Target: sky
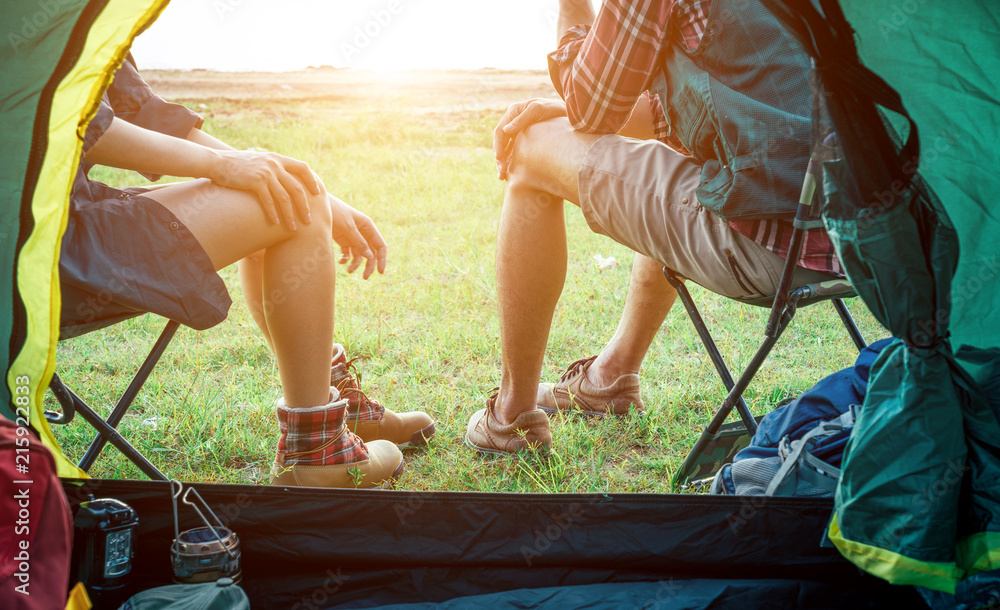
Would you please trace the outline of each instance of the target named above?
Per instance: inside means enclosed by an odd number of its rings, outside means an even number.
[[[375,70],[424,69],[546,69],[546,54],[554,49],[558,0],[173,0],[156,23],[136,40],[132,51],[142,69],[192,69],[285,71],[320,65]]]

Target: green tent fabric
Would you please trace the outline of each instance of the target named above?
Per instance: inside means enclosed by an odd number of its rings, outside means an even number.
[[[947,228],[926,218],[923,232],[927,264],[937,286],[933,309],[921,309],[908,299],[913,327],[907,335],[918,341],[926,335],[949,336],[959,361],[945,343],[934,342],[931,352],[901,346],[882,363],[874,385],[879,390],[861,411],[872,418],[858,424],[860,435],[849,445],[844,482],[837,499],[841,542],[849,558],[864,550],[849,545],[875,533],[890,543],[881,547],[899,556],[878,556],[862,564],[887,568],[892,582],[911,582],[952,593],[959,579],[1000,567],[1000,433],[998,395],[986,391],[1000,376],[1000,290],[997,283],[1000,219],[992,202],[1000,188],[1000,177],[988,168],[1000,159],[1000,90],[995,79],[1000,69],[1000,9],[992,2],[918,3],[887,7],[853,0],[844,2],[845,16],[856,29],[861,59],[898,91],[922,135],[920,174],[939,199],[958,236],[958,254],[948,245]],[[905,249],[897,259],[909,258]],[[888,436],[898,440],[885,446]]]
[[[1000,160],[1000,34],[1000,5],[990,0],[965,0],[947,3],[920,1],[882,4],[853,0],[843,1],[846,17],[856,30],[861,58],[900,93],[907,108],[921,130],[920,174],[939,197],[952,220],[960,239],[961,255],[953,284],[951,331],[953,344],[988,348],[1000,346],[1000,247],[996,240],[1000,209],[994,204],[1000,185],[1000,177],[994,169]]]
[[[824,220],[854,286],[876,316],[898,339],[873,365],[868,391],[844,457],[830,537],[844,555],[857,565],[893,583],[911,583],[951,593],[964,578],[1000,567],[1000,400],[1000,374],[1000,290],[995,279],[998,268],[1000,218],[990,205],[1000,186],[995,170],[1000,121],[1000,97],[995,78],[1000,71],[1000,11],[990,2],[925,3],[916,0],[889,5],[858,0],[774,1],[769,4],[815,56],[821,83],[816,86],[822,120],[815,123],[814,154],[823,161]]]
[[[82,149],[82,138],[103,92],[135,36],[156,19],[167,0],[40,0],[36,2],[1,0],[0,9],[9,30],[0,52],[3,77],[0,81],[0,133],[4,133],[4,145],[0,149],[0,300],[0,342],[6,381],[0,388],[0,415],[31,426],[56,454],[60,476],[87,476],[62,456],[43,415],[42,398],[53,372],[60,311],[57,259],[61,235],[65,228],[70,190]]]

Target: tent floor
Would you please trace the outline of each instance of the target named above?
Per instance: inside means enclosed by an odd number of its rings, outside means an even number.
[[[254,608],[513,608],[832,608],[925,607],[912,587],[895,587],[860,572],[832,549],[819,546],[833,506],[831,500],[640,494],[521,494],[340,490],[199,484],[193,486],[241,540],[243,585]],[[73,506],[91,496],[116,498],[135,508],[139,521],[130,593],[172,582],[169,551],[174,525],[168,482],[109,480],[66,481],[64,487]],[[181,530],[201,526],[194,511],[181,505]]]

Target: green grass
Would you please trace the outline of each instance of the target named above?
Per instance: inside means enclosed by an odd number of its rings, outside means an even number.
[[[494,265],[495,239],[504,186],[496,180],[490,134],[505,107],[483,110],[459,102],[425,113],[418,107],[366,105],[329,98],[278,100],[181,99],[193,107],[205,103],[206,129],[238,147],[259,146],[308,161],[333,192],[373,217],[391,246],[387,275],[368,280],[338,272],[336,340],[359,356],[365,391],[394,410],[424,409],[436,419],[438,432],[426,448],[407,452],[407,471],[397,486],[402,489],[543,492],[669,492],[669,478],[725,394],[681,306],[671,312],[642,369],[642,391],[649,410],[647,417],[626,421],[598,421],[558,416],[553,419],[554,452],[548,459],[494,459],[477,457],[461,443],[469,415],[483,406],[487,392],[499,382],[499,341]],[[243,303],[234,268],[222,271],[235,303],[226,322],[202,333],[182,328],[120,427],[128,439],[170,476],[191,481],[266,483],[278,436],[273,407],[280,393],[274,364]],[[555,380],[571,361],[597,352],[615,330],[625,297],[631,256],[627,249],[590,232],[578,209],[566,206],[569,259],[567,279],[550,337],[542,379]],[[746,394],[753,412],[764,413],[787,396],[802,392],[830,372],[851,364],[856,353],[832,308],[825,304],[802,310]],[[58,345],[57,372],[77,391],[106,415],[165,322],[149,314]],[[737,369],[746,362],[761,338],[766,312],[695,289],[695,295],[723,353]],[[91,471],[97,477],[144,478],[134,466],[109,447]],[[78,459],[91,438],[90,428],[78,422],[55,431],[67,454]],[[885,336],[859,300],[850,304],[869,340]],[[98,168],[93,176],[112,184],[145,184],[139,176]],[[622,265],[599,272],[593,255],[614,256]]]

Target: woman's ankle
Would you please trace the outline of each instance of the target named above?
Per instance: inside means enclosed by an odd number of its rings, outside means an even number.
[[[331,389],[330,403],[324,405],[302,408],[287,407],[283,399],[279,400],[276,410],[280,433],[277,453],[278,461],[286,465],[326,465],[352,463],[369,459],[365,444],[346,428],[347,401],[341,399],[335,390]]]

